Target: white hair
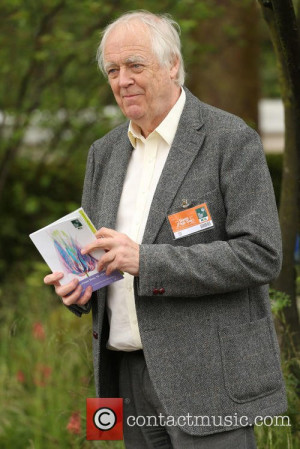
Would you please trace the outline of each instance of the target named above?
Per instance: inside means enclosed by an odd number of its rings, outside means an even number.
[[[152,48],[161,66],[171,67],[177,57],[179,61],[179,69],[175,80],[178,85],[183,85],[185,76],[184,64],[181,52],[180,31],[179,25],[168,15],[162,15],[154,14],[143,10],[126,13],[110,24],[102,31],[102,38],[98,48],[96,58],[100,69],[106,77],[107,76],[104,66],[104,50],[107,39],[111,31],[117,26],[121,24],[129,28],[132,23],[141,22],[148,28],[152,44]]]

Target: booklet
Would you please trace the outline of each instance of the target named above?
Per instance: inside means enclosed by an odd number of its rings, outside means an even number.
[[[97,271],[97,262],[104,253],[104,250],[99,249],[84,255],[81,254],[81,249],[88,244],[95,240],[95,235],[96,229],[82,208],[80,208],[47,226],[31,234],[30,237],[36,247],[52,271],[59,271],[64,273],[64,277],[59,281],[63,285],[69,283],[74,277],[79,279],[79,283],[83,286],[82,294],[90,284],[93,288],[93,292],[123,278],[123,273],[116,269],[111,275],[106,275],[105,270]]]

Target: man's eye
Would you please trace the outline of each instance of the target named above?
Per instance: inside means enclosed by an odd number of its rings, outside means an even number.
[[[136,63],[131,65],[132,70],[137,71],[142,71],[143,69],[143,65],[139,63]]]
[[[112,76],[116,74],[117,73],[117,69],[116,68],[112,68],[108,70],[107,73],[108,76]]]

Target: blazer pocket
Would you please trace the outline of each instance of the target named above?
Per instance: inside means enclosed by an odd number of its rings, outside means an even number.
[[[271,394],[282,387],[282,380],[279,357],[275,349],[270,328],[270,323],[268,317],[256,321],[242,324],[232,327],[226,327],[220,330],[219,334],[225,387],[230,398],[234,401],[240,403],[251,401],[257,398]]]

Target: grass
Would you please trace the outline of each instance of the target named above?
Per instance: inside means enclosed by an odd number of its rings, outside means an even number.
[[[80,449],[87,448],[120,449],[124,447],[122,442],[101,442],[85,441],[85,409],[86,397],[95,397],[93,378],[91,339],[91,317],[77,318],[61,305],[58,299],[49,288],[40,285],[43,276],[44,264],[37,264],[35,273],[26,279],[26,283],[20,282],[4,286],[1,291],[0,322],[0,449],[52,449],[61,448]]]
[[[123,442],[85,441],[85,409],[86,397],[95,397],[93,377],[91,337],[91,315],[78,319],[63,306],[50,288],[43,286],[41,281],[47,270],[44,264],[34,263],[31,275],[27,276],[19,270],[8,278],[0,291],[0,449],[53,449],[58,447],[64,449],[124,449]],[[299,449],[299,411],[300,407],[299,398],[296,393],[295,380],[290,373],[289,366],[290,361],[284,361],[283,365],[288,389],[292,427],[257,427],[256,432],[259,449]]]

